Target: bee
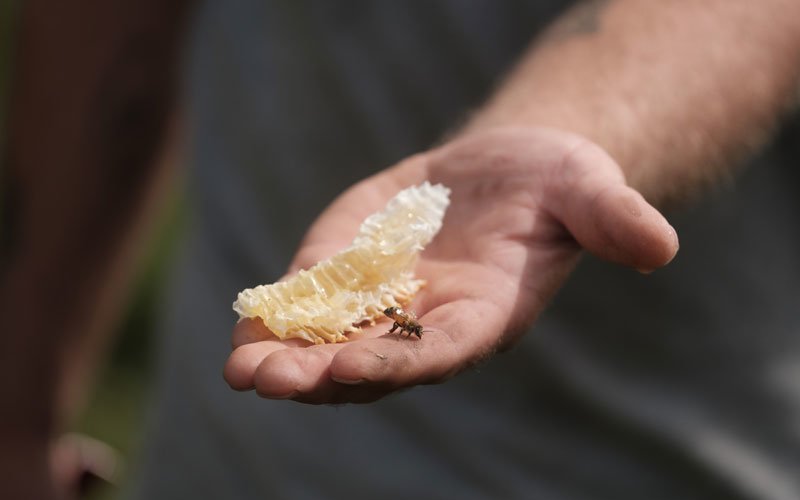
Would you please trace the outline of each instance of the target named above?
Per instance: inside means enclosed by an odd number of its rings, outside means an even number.
[[[394,323],[388,333],[393,333],[398,328],[400,328],[400,332],[407,332],[408,336],[413,334],[421,339],[424,331],[422,325],[418,323],[415,315],[411,312],[407,312],[399,307],[390,307],[384,310],[384,314],[395,322]]]

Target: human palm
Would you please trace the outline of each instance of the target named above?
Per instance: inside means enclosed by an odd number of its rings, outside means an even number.
[[[425,154],[418,155],[365,180],[343,193],[311,226],[290,268],[290,273],[308,267],[348,246],[365,217],[381,208],[401,189],[428,180],[451,188],[451,202],[440,233],[422,254],[415,273],[428,282],[411,305],[425,329],[421,340],[387,333],[391,322],[381,322],[352,335],[347,343],[318,345],[299,340],[279,341],[258,319],[240,321],[233,330],[233,351],[225,367],[225,378],[235,390],[255,389],[263,397],[315,403],[368,402],[405,387],[444,381],[479,360],[510,345],[535,320],[573,268],[583,247],[605,259],[647,271],[668,263],[677,251],[677,237],[665,219],[634,190],[626,186],[621,170],[600,148],[573,134],[544,128],[513,128],[471,135]]]

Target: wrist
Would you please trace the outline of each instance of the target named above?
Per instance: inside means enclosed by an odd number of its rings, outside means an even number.
[[[660,148],[646,146],[651,134],[627,103],[609,102],[603,104],[588,102],[581,104],[577,99],[567,102],[554,96],[550,99],[533,96],[530,102],[523,105],[516,105],[512,102],[503,102],[503,98],[489,104],[472,118],[464,129],[464,135],[505,128],[552,129],[575,136],[600,148],[612,158],[624,175],[627,185],[643,194],[649,200],[658,202],[661,197],[659,187],[653,185],[654,172],[660,168]],[[649,151],[648,155],[641,154],[645,150]]]

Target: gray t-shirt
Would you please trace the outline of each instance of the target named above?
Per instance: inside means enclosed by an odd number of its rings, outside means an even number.
[[[221,377],[236,316],[229,307],[239,290],[280,277],[306,228],[332,198],[352,183],[434,143],[481,101],[541,28],[566,6],[564,2],[475,0],[377,1],[281,0],[202,3],[196,18],[187,78],[191,148],[189,184],[190,225],[165,309],[158,382],[145,449],[131,496],[146,499],[219,498],[385,498],[688,499],[799,499],[800,491],[800,200],[796,197],[800,183],[800,126],[795,122],[735,183],[725,184],[703,202],[670,217],[681,238],[682,250],[670,266],[649,276],[586,258],[547,312],[516,348],[440,386],[418,387],[370,405],[334,407],[261,400],[255,394],[231,392]]]

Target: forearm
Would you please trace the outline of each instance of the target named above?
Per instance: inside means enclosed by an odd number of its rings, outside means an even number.
[[[75,378],[75,369],[86,366],[85,348],[96,341],[98,331],[108,324],[109,314],[118,298],[118,285],[125,281],[133,255],[128,244],[142,227],[144,207],[150,206],[164,171],[156,161],[171,116],[175,61],[182,9],[181,2],[82,2],[78,5],[49,1],[29,1],[24,5],[12,91],[6,177],[9,194],[4,214],[6,220],[0,279],[0,393],[5,402],[0,431],[46,441],[64,407],[64,395]]]
[[[758,3],[747,0],[727,0],[652,2],[633,0],[612,0],[587,2],[570,11],[539,39],[483,110],[477,114],[468,129],[508,125],[542,125],[556,127],[582,134],[605,148],[624,169],[629,183],[656,204],[681,196],[727,171],[739,158],[764,143],[782,115],[795,104],[800,76],[800,3],[793,0],[770,0]]]

